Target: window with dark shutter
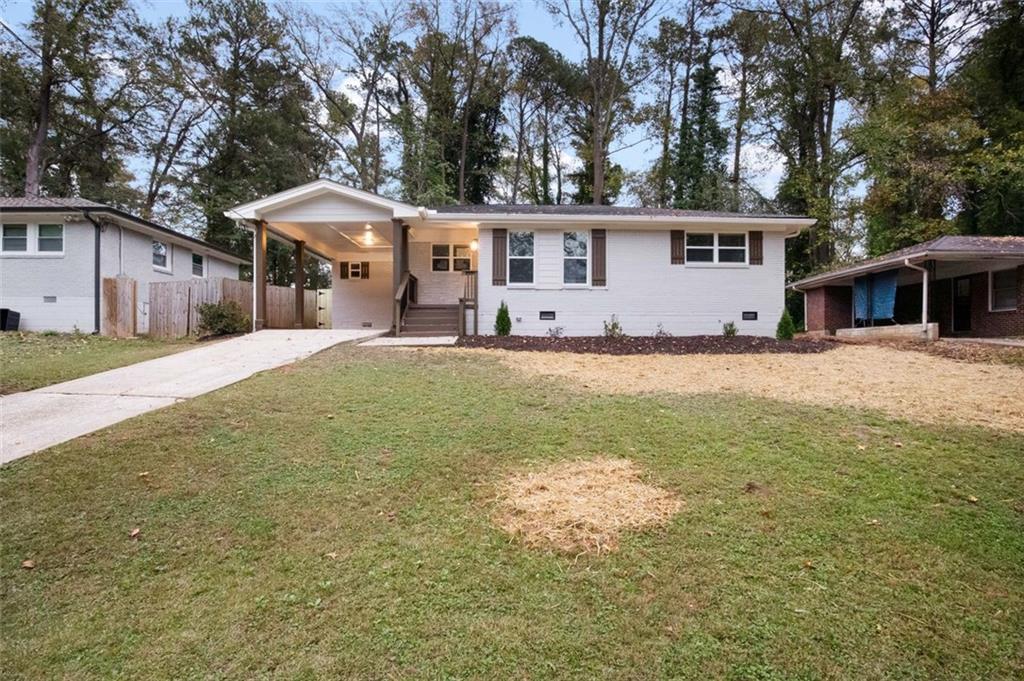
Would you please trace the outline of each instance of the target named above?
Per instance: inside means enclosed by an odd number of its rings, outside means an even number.
[[[763,265],[763,231],[749,231],[749,265]]]
[[[684,230],[671,230],[671,264],[686,264],[686,234]]]
[[[497,286],[507,286],[507,229],[494,229],[492,243],[492,285]]]
[[[361,262],[361,272],[360,277],[363,279],[369,279],[369,262]]]
[[[591,282],[592,286],[607,286],[606,267],[606,230],[602,229],[595,229],[591,231],[592,253],[592,273]]]
[[[345,261],[339,261],[339,279],[345,280],[349,278],[349,263]]]

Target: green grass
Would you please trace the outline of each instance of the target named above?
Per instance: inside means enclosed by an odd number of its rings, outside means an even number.
[[[922,427],[852,410],[822,409],[730,396],[612,397],[575,393],[557,382],[523,381],[480,355],[390,352],[340,347],[298,364],[122,424],[0,468],[3,667],[7,678],[334,678],[909,679],[1020,678],[1024,666],[1024,438],[980,429]],[[522,548],[490,523],[495,482],[523,465],[598,454],[628,457],[644,466],[654,481],[678,492],[687,503],[668,528],[624,536],[619,553],[578,558]],[[765,488],[754,495],[743,490],[750,480]],[[34,571],[18,568],[24,558],[37,562]]]
[[[142,338],[119,339],[83,334],[23,333],[1,333],[0,338],[0,394],[7,394],[41,387],[177,352],[195,345],[195,341],[188,339],[169,341]]]

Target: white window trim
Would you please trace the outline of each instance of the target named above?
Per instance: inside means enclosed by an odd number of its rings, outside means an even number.
[[[172,245],[168,242],[157,239],[152,239],[152,243],[160,243],[164,245],[166,253],[166,265],[162,266],[158,265],[153,261],[152,265],[153,270],[162,273],[169,274],[173,274]],[[151,254],[151,263],[152,261],[152,252]]]
[[[440,275],[455,274],[462,275],[466,270],[459,270],[455,269],[455,261],[458,259],[468,259],[470,262],[469,272],[473,270],[473,253],[468,243],[440,242],[432,242],[430,245],[430,266],[429,270],[431,274]],[[448,263],[448,270],[437,271],[433,269],[433,261],[447,259]],[[448,256],[435,256],[433,250],[435,246],[446,246],[448,249]],[[456,249],[461,247],[470,250],[470,255],[466,258],[456,256]]]
[[[537,233],[535,230],[511,229],[507,231],[506,242],[506,288],[522,288],[524,289],[535,288],[537,277],[536,263],[537,249]],[[533,242],[533,251],[531,256],[513,256],[511,253],[511,235],[514,233],[531,233]],[[511,262],[513,259],[522,260],[530,259],[533,263],[532,278],[531,282],[512,282],[511,277]]]
[[[713,234],[713,246],[694,246],[695,249],[710,249],[712,253],[712,262],[691,262],[689,256],[688,258],[690,230],[686,232],[686,240],[684,244],[684,252],[687,253],[685,267],[698,268],[721,268],[725,269],[748,268],[750,251],[749,232],[732,232],[728,231],[718,232],[698,231],[694,230],[691,234]],[[719,262],[719,238],[719,234],[734,235],[742,235],[744,239],[744,260],[740,262]],[[725,247],[727,249],[740,247]]]
[[[191,252],[190,267],[192,267],[192,277],[194,278],[203,279],[208,277],[208,256],[201,253]],[[194,267],[194,256],[198,256],[202,258],[202,274],[195,274]]]
[[[1015,268],[1011,268],[1006,270],[992,270],[988,272],[988,312],[1015,312],[1020,305],[1019,294],[1018,292],[1018,297],[1017,306],[1015,307],[998,308],[994,306],[995,298],[994,275],[998,272],[1007,271],[1015,273]]]
[[[568,229],[561,232],[562,240],[561,248],[562,262],[562,287],[566,289],[585,289],[591,287],[591,267],[592,237],[590,229]],[[575,256],[569,256],[565,255],[565,233],[585,233],[587,236],[587,241],[586,256],[582,258]],[[586,281],[583,283],[571,283],[565,281],[565,261],[570,259],[575,260],[586,260]]]
[[[349,268],[349,279],[362,279],[362,261],[350,261],[348,266]]]
[[[67,232],[65,223],[51,222],[37,223],[17,222],[3,223],[0,227],[0,257],[7,258],[65,258]],[[62,251],[38,251],[39,224],[48,225],[58,225],[62,227]],[[8,225],[15,226],[26,225],[26,251],[13,251],[3,250],[2,227]]]

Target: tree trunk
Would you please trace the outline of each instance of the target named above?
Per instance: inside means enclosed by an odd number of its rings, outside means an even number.
[[[747,95],[747,66],[745,58],[740,67],[739,95],[735,128],[735,141],[731,182],[733,186],[733,211],[739,211],[739,195],[740,173],[741,153],[744,121],[745,123]]]
[[[36,125],[26,154],[25,181],[24,191],[26,196],[39,196],[46,151],[46,142],[48,137],[54,76],[53,69],[53,46],[47,25],[52,24],[52,15],[53,7],[51,2],[46,2],[43,12],[44,19],[43,38],[41,49],[41,71],[39,91],[36,105],[35,120]]]

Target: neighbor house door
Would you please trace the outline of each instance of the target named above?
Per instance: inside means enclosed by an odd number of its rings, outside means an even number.
[[[962,333],[971,331],[971,279],[967,277],[953,279],[953,314],[952,327],[954,333]]]

